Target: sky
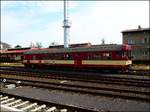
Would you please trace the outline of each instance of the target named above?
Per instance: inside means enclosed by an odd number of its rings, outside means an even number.
[[[70,36],[69,40],[70,44],[85,43],[89,42],[93,44],[101,44],[101,40],[104,39],[106,44],[114,43],[115,44],[122,44],[122,35],[121,31],[128,29],[137,29],[139,24],[143,28],[149,28],[149,1],[141,1],[69,1],[68,9],[69,11],[69,20],[71,21]],[[1,41],[9,44],[13,47],[17,45],[21,45],[23,47],[28,47],[32,43],[40,42],[43,47],[47,47],[53,42],[59,44],[63,44],[63,1],[1,1]]]

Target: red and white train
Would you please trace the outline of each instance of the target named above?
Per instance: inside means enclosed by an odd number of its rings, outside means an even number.
[[[108,45],[97,45],[84,47],[68,48],[55,48],[47,49],[31,50],[24,53],[23,58],[23,64],[27,67],[41,67],[45,66],[50,67],[56,67],[61,68],[59,67],[72,68],[85,68],[108,69],[116,69],[123,70],[128,69],[131,64],[132,64],[132,60],[130,59],[131,55],[131,47],[128,45],[122,45],[110,44]]]

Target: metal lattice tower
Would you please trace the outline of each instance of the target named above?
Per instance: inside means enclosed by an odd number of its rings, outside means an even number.
[[[63,22],[64,34],[64,48],[68,48],[69,46],[69,29],[71,26],[70,21],[69,23],[68,12],[68,1],[66,0],[64,0],[64,18]]]

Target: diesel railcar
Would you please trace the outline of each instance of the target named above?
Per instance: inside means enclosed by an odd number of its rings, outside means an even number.
[[[128,45],[122,45],[110,44],[108,45],[95,45],[86,47],[68,48],[61,48],[55,49],[57,48],[50,49],[32,50],[25,52],[23,58],[23,64],[27,67],[45,67],[43,66],[52,67],[56,67],[61,68],[59,67],[72,68],[79,68],[79,69],[83,68],[107,69],[118,69],[123,70],[128,69],[128,67],[132,64],[132,60],[130,59],[131,51],[131,47]]]

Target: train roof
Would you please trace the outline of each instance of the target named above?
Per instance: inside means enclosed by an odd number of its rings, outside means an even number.
[[[61,48],[55,49],[57,48],[53,49],[47,49],[33,50],[28,51],[23,54],[35,54],[50,53],[61,53],[76,52],[90,52],[94,51],[92,52],[97,51],[118,51],[122,50],[122,45],[110,44],[108,45],[96,45],[87,47],[83,47],[69,48]]]

